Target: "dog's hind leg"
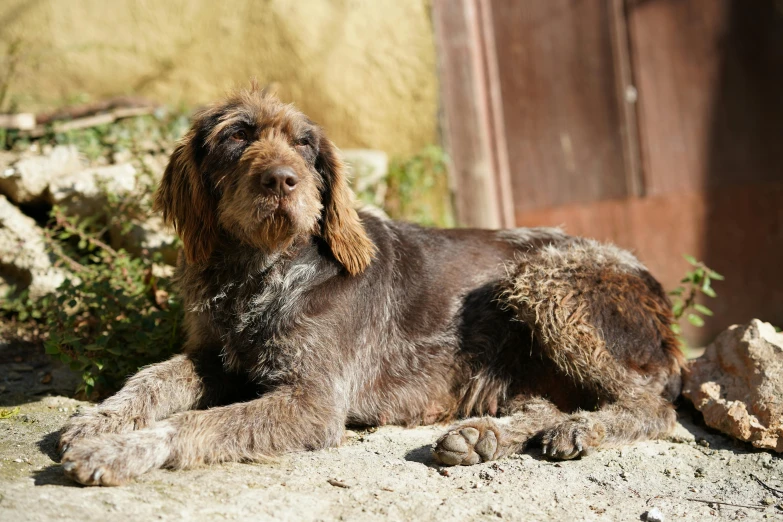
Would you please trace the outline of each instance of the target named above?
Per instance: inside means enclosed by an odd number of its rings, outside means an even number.
[[[454,426],[438,439],[433,450],[434,458],[443,465],[470,465],[497,459],[523,450],[532,439],[543,430],[556,426],[568,419],[568,415],[562,412],[551,402],[539,397],[524,397],[513,400],[505,409],[510,415],[506,417],[479,417],[465,420]]]
[[[575,240],[570,244],[547,247],[523,260],[514,268],[503,297],[507,305],[517,313],[518,317],[532,327],[544,356],[554,362],[564,374],[592,390],[599,398],[596,411],[577,411],[553,426],[544,428],[540,437],[545,454],[551,457],[566,459],[584,455],[595,449],[663,436],[674,427],[676,417],[670,401],[679,394],[682,357],[677,340],[670,327],[672,320],[670,305],[661,287],[629,253],[588,240]]]
[[[587,455],[598,448],[617,447],[637,441],[657,438],[671,431],[676,421],[676,415],[672,406],[662,398],[644,393],[635,398],[624,397],[595,411],[577,411],[556,425],[543,430],[540,437],[543,454],[551,458],[560,459],[570,459]]]

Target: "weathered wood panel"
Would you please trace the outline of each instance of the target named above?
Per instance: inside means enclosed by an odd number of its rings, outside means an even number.
[[[656,0],[629,3],[628,12],[633,60],[639,95],[639,110],[646,189],[651,194],[663,194],[677,190],[776,180],[783,176],[783,162],[780,158],[780,146],[783,135],[783,13],[773,0]]]
[[[454,185],[455,205],[460,222],[483,227],[496,228],[504,225],[500,204],[498,200],[496,148],[492,141],[493,129],[492,116],[487,89],[488,77],[478,8],[475,0],[434,0],[433,5],[433,20],[438,47],[442,102],[444,107],[443,122],[444,139],[451,159],[451,180]]]
[[[615,66],[613,61],[611,8],[607,1],[573,2],[569,0],[529,1],[499,0],[491,3],[504,121],[516,211],[574,203],[625,197],[629,191],[624,168],[621,113],[616,88]]]
[[[443,73],[444,110],[449,118],[471,111],[481,116],[456,120],[463,128],[447,132],[469,147],[483,146],[481,169],[496,180],[483,194],[495,193],[493,215],[502,217],[504,190],[511,188],[515,220],[518,225],[565,225],[569,232],[614,242],[635,251],[669,289],[675,287],[687,267],[681,254],[693,254],[728,277],[716,287],[721,298],[708,304],[717,312],[702,331],[686,331],[692,342],[704,342],[729,324],[756,317],[783,324],[783,195],[783,8],[778,0],[588,0],[577,2],[562,0],[436,0],[436,11],[457,5],[474,18],[471,49],[473,91],[461,86],[462,97],[446,97],[456,73]],[[462,224],[487,227],[483,195],[467,183],[456,186]],[[458,156],[465,152],[454,142],[448,150]],[[631,84],[639,97],[624,98]],[[479,168],[469,171],[478,179],[481,175]]]

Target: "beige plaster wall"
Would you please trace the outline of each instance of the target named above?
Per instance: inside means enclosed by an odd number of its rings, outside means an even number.
[[[4,109],[37,110],[72,102],[98,99],[119,94],[138,94],[170,104],[191,106],[206,103],[254,75],[262,85],[277,82],[281,98],[294,102],[313,119],[322,124],[341,147],[375,147],[393,154],[409,154],[436,140],[437,91],[434,50],[428,0],[4,0],[0,2],[0,85],[9,84]]]

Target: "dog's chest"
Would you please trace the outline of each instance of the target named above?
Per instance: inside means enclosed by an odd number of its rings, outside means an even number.
[[[280,379],[302,370],[307,349],[306,330],[307,318],[303,316],[304,297],[313,280],[316,268],[311,264],[302,263],[293,265],[284,270],[273,269],[261,275],[236,278],[213,287],[208,308],[211,325],[221,340],[223,362],[227,370],[246,373],[255,380],[266,381]]]

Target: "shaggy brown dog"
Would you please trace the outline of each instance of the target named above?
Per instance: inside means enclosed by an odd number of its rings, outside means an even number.
[[[673,315],[661,286],[632,255],[615,247],[568,236],[556,229],[474,230],[432,230],[355,211],[338,151],[318,127],[293,108],[253,88],[201,112],[173,154],[157,195],[157,206],[181,235],[185,248],[177,276],[187,312],[185,353],[139,371],[116,396],[67,422],[60,439],[64,472],[82,484],[116,485],[157,467],[181,468],[206,463],[247,460],[294,451],[340,445],[345,425],[425,424],[467,417],[438,439],[433,454],[442,465],[471,464],[503,457],[535,441],[550,458],[571,459],[594,450],[667,434],[676,420],[670,401],[679,394],[681,355],[670,327]]]

